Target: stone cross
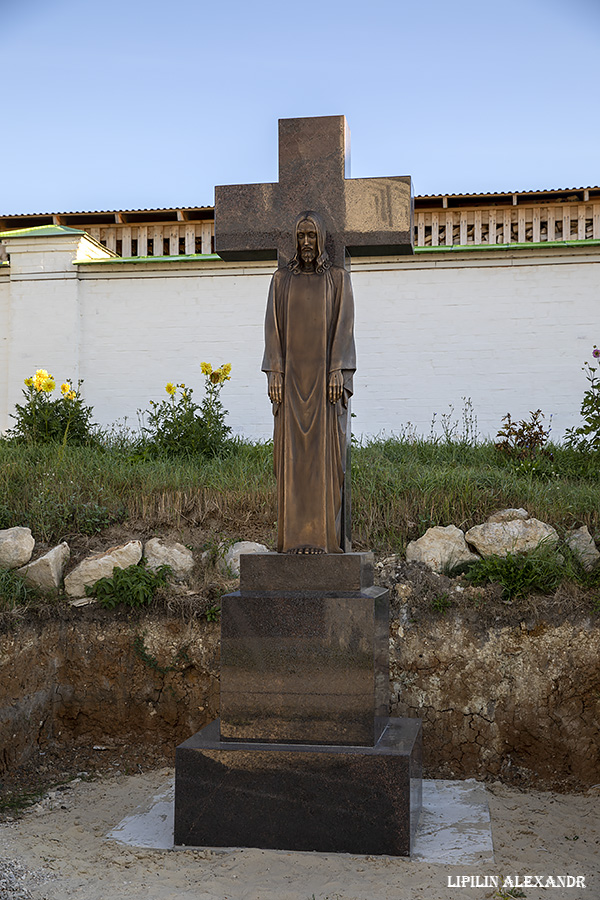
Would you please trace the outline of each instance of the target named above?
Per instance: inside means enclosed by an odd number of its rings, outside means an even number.
[[[278,259],[279,266],[285,266],[295,252],[293,230],[295,219],[302,211],[311,209],[321,214],[328,234],[327,250],[334,265],[345,266],[347,256],[375,256],[413,253],[413,209],[411,177],[403,176],[351,179],[349,175],[349,132],[344,115],[279,120],[279,183],[217,186],[215,190],[215,250],[225,261]]]

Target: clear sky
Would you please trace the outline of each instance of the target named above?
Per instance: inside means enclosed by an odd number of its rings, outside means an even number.
[[[319,0],[292,3],[287,0],[159,0],[0,0],[0,63],[2,102],[0,125],[0,214],[212,205],[215,184],[277,181],[277,120],[281,117],[346,114],[352,134],[352,175],[356,177],[411,174],[416,194],[514,191],[594,185],[600,183],[600,0]]]

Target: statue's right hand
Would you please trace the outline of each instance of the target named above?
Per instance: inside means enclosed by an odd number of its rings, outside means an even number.
[[[273,403],[281,403],[283,396],[283,375],[279,372],[268,372],[268,396]]]

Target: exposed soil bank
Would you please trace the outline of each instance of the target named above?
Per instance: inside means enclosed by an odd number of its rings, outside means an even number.
[[[561,790],[585,788],[600,782],[600,621],[582,614],[558,620],[535,617],[535,621],[482,623],[480,615],[451,607],[444,615],[425,614],[422,607],[395,603],[390,630],[391,713],[423,718],[426,774],[441,777],[498,777],[507,782]],[[0,636],[0,774],[17,765],[35,751],[59,744],[66,749],[84,743],[118,747],[128,742],[175,745],[218,716],[219,625],[199,619],[187,623],[158,610],[129,616],[88,606],[61,620],[21,624],[17,630]]]
[[[16,632],[0,635],[0,773],[26,759],[28,753],[57,741],[64,745],[84,742],[111,746],[132,742],[178,743],[218,715],[219,624],[168,618],[161,613],[127,617],[90,606],[71,620],[22,625]]]
[[[478,631],[456,614],[429,624],[427,631],[409,622],[396,622],[391,651],[392,710],[395,714],[421,717],[424,729],[424,758],[427,769],[441,777],[495,777],[507,782],[556,789],[576,789],[600,782],[600,628],[589,619],[557,625],[541,622],[530,628],[524,623]]]

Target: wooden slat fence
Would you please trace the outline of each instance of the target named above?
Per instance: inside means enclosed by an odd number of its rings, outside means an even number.
[[[600,201],[533,205],[520,204],[511,208],[504,206],[467,209],[463,208],[420,211],[415,212],[414,238],[416,247],[480,246],[502,244],[600,240]],[[92,237],[123,258],[176,256],[214,253],[214,220],[206,220],[142,224],[120,223],[91,226],[87,229]],[[0,242],[0,261],[7,259],[6,248]]]
[[[214,221],[201,221],[144,225],[114,224],[103,226],[93,226],[88,229],[90,235],[100,243],[124,258],[176,256],[199,254],[209,254],[214,252]]]
[[[600,239],[600,203],[562,203],[548,206],[531,206],[521,205],[511,208],[484,208],[428,211],[420,211],[415,214],[415,247],[430,247],[464,245],[483,245]]]

